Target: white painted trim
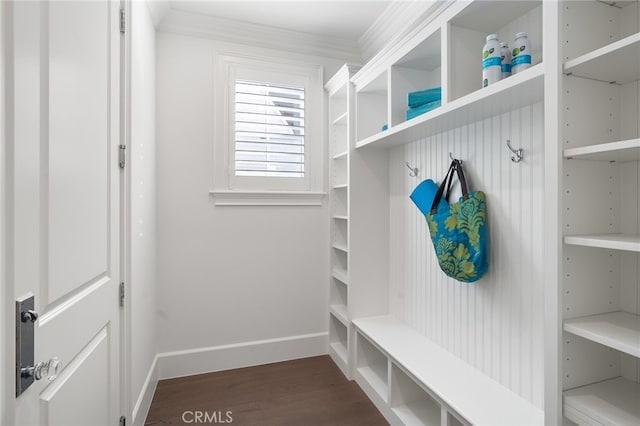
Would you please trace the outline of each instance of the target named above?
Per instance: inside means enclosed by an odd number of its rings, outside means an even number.
[[[4,331],[5,301],[5,291],[6,287],[5,272],[5,256],[6,252],[5,223],[6,194],[5,187],[5,149],[6,145],[5,136],[5,76],[4,69],[6,60],[5,57],[5,41],[4,2],[0,3],[0,344],[5,348],[9,348],[13,346],[6,344]],[[5,388],[7,369],[3,368],[5,364],[6,350],[0,351],[0,424],[6,424],[7,420],[4,414],[7,411],[5,407],[6,400],[5,396],[6,390]]]
[[[562,265],[559,260],[563,257],[562,232],[561,192],[562,182],[562,133],[560,120],[562,116],[562,59],[560,43],[560,3],[544,1],[542,10],[544,27],[543,35],[544,97],[544,204],[544,288],[544,357],[543,361],[544,371],[543,393],[544,399],[545,424],[563,424],[562,403],[562,386],[561,371],[563,359],[562,352],[562,276]]]
[[[153,23],[156,29],[158,29],[161,23],[167,14],[170,10],[170,4],[168,0],[145,0],[146,5],[148,9]]]
[[[159,354],[156,354],[148,372],[147,376],[134,406],[132,411],[131,422],[132,426],[143,426],[149,411],[158,382],[158,370],[157,366]]]
[[[434,2],[414,1],[394,2],[386,9],[361,37],[358,41],[362,57],[366,62],[382,56],[386,57],[394,47],[402,44],[401,40],[405,38],[410,34],[414,34],[435,19],[448,7],[452,4],[452,0],[438,0]]]
[[[284,361],[328,354],[328,332],[316,333],[225,345],[162,353],[158,354],[158,379],[164,379],[173,378],[246,367]]]
[[[279,29],[262,25],[243,22],[205,15],[175,10],[171,10],[166,14],[158,27],[159,31],[178,34],[224,41],[257,47],[267,48],[337,59],[357,63],[361,61],[358,45],[355,41],[328,36],[322,36],[294,31]]]
[[[230,190],[212,190],[209,192],[212,197],[215,205],[220,206],[322,206],[324,202],[325,192],[309,192],[279,191],[253,191],[249,192]]]

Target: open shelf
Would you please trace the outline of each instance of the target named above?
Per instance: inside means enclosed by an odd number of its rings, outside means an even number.
[[[411,378],[398,367],[394,364],[392,367],[392,382],[390,396],[390,405],[393,412],[398,418],[402,424],[409,425],[439,425],[441,422],[441,406],[431,398],[429,394],[423,389]]]
[[[564,73],[577,76],[609,82],[614,82],[619,84],[623,84],[640,79],[640,37],[640,33],[636,33],[627,37],[573,59],[565,62],[564,67]]]
[[[357,334],[357,371],[358,375],[362,380],[366,392],[367,387],[374,392],[376,396],[386,403],[388,400],[388,360],[386,356],[364,336]]]
[[[335,160],[338,160],[343,158],[347,156],[348,152],[346,151],[342,151],[333,156],[334,161]]]
[[[329,310],[332,315],[346,326],[348,326],[349,322],[348,318],[347,307],[348,306],[344,305],[332,304],[334,305],[330,305]]]
[[[407,325],[391,316],[353,319],[358,332],[373,342],[417,381],[431,391],[435,398],[443,402],[452,410],[465,418],[471,424],[504,425],[545,424],[543,411],[507,388],[431,341]]]
[[[341,251],[345,253],[348,253],[348,249],[346,245],[341,244],[337,243],[334,243],[332,247],[337,250]]]
[[[384,147],[386,148],[404,144],[469,123],[477,121],[541,101],[543,97],[543,81],[544,71],[543,64],[538,64],[513,76],[482,89],[476,91],[424,114],[379,133],[357,142],[355,148],[362,148],[366,146]]]
[[[640,160],[640,139],[629,139],[631,140],[620,141],[569,149],[564,150],[564,157],[570,159],[617,162],[634,161]]]
[[[613,379],[565,391],[563,397],[564,415],[570,420],[581,425],[640,425],[640,384],[621,377]]]
[[[341,342],[335,342],[330,344],[330,347],[333,352],[338,356],[340,361],[346,365],[347,363],[348,358],[348,354],[346,346]]]
[[[343,283],[343,284],[348,285],[348,274],[346,269],[342,268],[334,268],[332,271],[332,276],[336,279]]]
[[[386,365],[382,364],[369,365],[369,366],[360,367],[356,370],[360,375],[376,393],[379,397],[385,401],[387,400],[386,368]]]
[[[586,235],[564,236],[564,242],[565,244],[608,249],[636,252],[640,252],[640,236],[636,235],[614,234],[604,234],[602,235]]]
[[[440,409],[436,412],[433,408],[419,401],[418,401],[391,408],[394,413],[404,425],[439,425],[441,416]]]
[[[338,116],[333,122],[334,125],[346,125],[347,123],[348,112],[346,110],[345,112]]]
[[[564,323],[564,330],[573,334],[612,348],[627,353],[636,357],[640,357],[640,316],[625,312],[614,312],[603,314],[590,316],[567,320]]]

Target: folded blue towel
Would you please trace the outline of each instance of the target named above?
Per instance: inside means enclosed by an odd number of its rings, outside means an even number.
[[[407,103],[408,107],[413,108],[438,100],[441,100],[441,87],[436,87],[428,89],[414,92],[408,93],[407,98]]]
[[[415,108],[411,108],[406,111],[406,120],[409,120],[418,116],[434,109],[440,106],[442,101],[438,100],[420,106]]]
[[[438,189],[438,187],[434,181],[429,179],[420,183],[413,191],[410,196],[410,198],[422,213],[425,217],[430,211]],[[447,208],[449,204],[443,195],[438,205],[437,210],[439,211],[443,208]]]

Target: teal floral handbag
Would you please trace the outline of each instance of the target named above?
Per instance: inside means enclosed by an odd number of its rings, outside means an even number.
[[[448,172],[440,186],[433,201],[430,212],[426,215],[431,237],[440,267],[446,275],[462,282],[474,282],[478,280],[487,272],[489,264],[488,247],[486,232],[486,210],[485,195],[481,190],[469,193],[460,160],[453,160]],[[462,190],[462,195],[457,203],[437,208],[444,194],[445,188],[450,188],[455,174],[457,174]]]

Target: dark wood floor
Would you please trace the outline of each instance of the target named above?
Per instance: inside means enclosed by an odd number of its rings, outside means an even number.
[[[208,413],[208,423],[216,423],[211,421],[213,417],[219,423],[223,420],[234,425],[254,425],[269,426],[353,425],[374,426],[388,424],[356,383],[345,378],[328,355],[266,365],[159,381],[145,425],[152,425],[196,423],[194,416],[201,412],[201,425],[206,419],[204,412]],[[230,419],[225,415],[230,411]]]

